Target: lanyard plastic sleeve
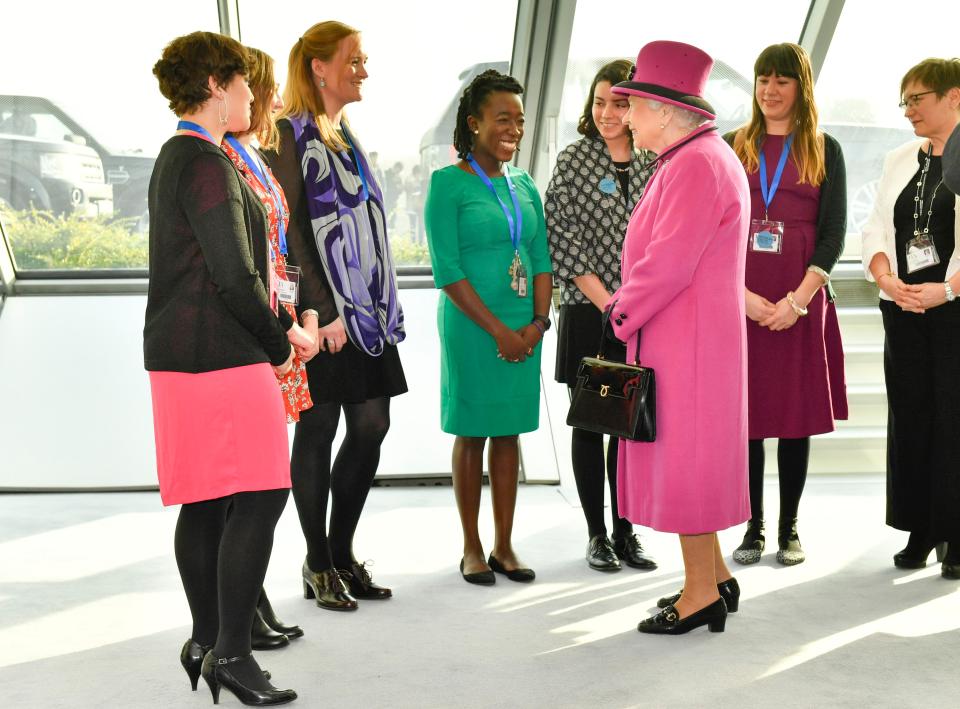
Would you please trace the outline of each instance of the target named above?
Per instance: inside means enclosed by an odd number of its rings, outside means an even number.
[[[779,186],[789,153],[793,138],[792,132],[786,137],[776,169],[771,183],[768,188],[766,162],[761,148],[759,152],[759,170],[760,186],[765,208],[765,212],[768,211],[770,205]]]
[[[511,215],[507,206],[498,195],[492,181],[470,153],[466,159],[476,173],[498,201],[504,213],[508,223],[510,239],[515,251],[519,251],[522,228],[522,214],[515,187],[509,174],[509,168],[504,172],[514,209],[514,216]]]
[[[283,201],[274,184],[267,176],[265,167],[255,153],[250,153],[235,136],[228,135],[225,139],[241,157],[263,188],[268,191],[275,206],[275,211],[278,216],[278,243],[280,253],[284,255],[288,254],[285,232],[285,221],[287,216],[283,206]]]

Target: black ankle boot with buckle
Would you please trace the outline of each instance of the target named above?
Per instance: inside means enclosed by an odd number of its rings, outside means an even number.
[[[762,518],[759,519],[750,519],[741,544],[733,553],[732,557],[735,562],[745,565],[757,563],[760,559],[765,547],[764,526],[764,522]]]

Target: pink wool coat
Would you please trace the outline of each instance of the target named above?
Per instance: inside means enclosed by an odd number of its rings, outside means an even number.
[[[618,492],[620,514],[635,523],[663,531],[684,534],[709,533],[739,524],[749,518],[747,451],[746,340],[744,294],[745,261],[750,219],[750,192],[743,167],[732,150],[716,132],[708,132],[677,148],[663,151],[662,160],[630,220],[622,253],[622,286],[615,294],[611,320],[616,336],[628,343],[628,361],[635,359],[637,329],[641,328],[640,363],[655,369],[657,388],[657,440],[652,443],[621,441],[619,451]]]

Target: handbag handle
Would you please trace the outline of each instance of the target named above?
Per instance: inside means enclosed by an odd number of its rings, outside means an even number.
[[[605,354],[605,346],[607,343],[607,334],[610,327],[610,316],[613,308],[617,301],[613,301],[603,313],[600,343],[597,356],[598,359],[606,359]],[[641,329],[638,329],[636,333],[635,365],[640,366],[639,354],[641,337]],[[611,331],[610,335],[615,336]]]

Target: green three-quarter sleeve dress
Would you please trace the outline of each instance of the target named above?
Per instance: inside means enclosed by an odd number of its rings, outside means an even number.
[[[425,207],[425,223],[436,287],[440,288],[466,278],[492,313],[513,330],[529,324],[534,316],[533,278],[537,274],[552,272],[541,200],[533,179],[521,169],[508,166],[519,200],[522,217],[520,256],[529,278],[526,296],[521,298],[511,287],[509,269],[515,255],[504,210],[478,175],[453,165],[433,172]],[[441,427],[444,432],[464,436],[486,437],[510,435],[532,431],[538,427],[541,347],[519,364],[498,359],[496,341],[441,292],[438,305],[438,326],[441,349]],[[513,214],[513,207],[505,177],[491,178],[498,195]]]

